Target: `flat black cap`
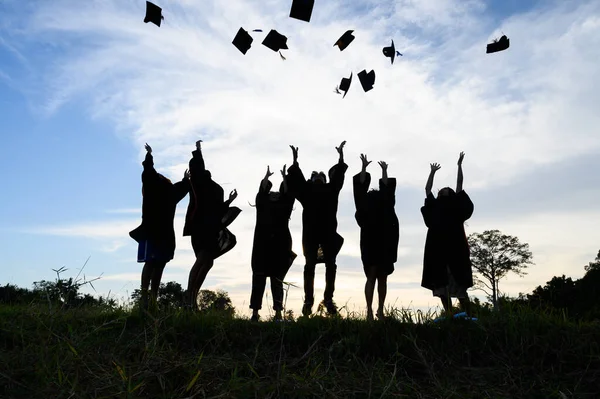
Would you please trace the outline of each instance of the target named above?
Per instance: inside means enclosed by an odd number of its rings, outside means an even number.
[[[146,14],[144,19],[144,23],[152,22],[160,28],[161,22],[164,18],[162,15],[162,9],[156,5],[146,0]]]
[[[487,48],[486,53],[493,53],[505,50],[509,48],[510,44],[510,42],[506,35],[503,35],[499,40],[495,41],[494,42],[487,45]]]
[[[359,79],[364,91],[366,92],[370,91],[373,87],[375,80],[375,74],[374,70],[371,70],[368,74],[365,69],[359,73],[358,74]]]
[[[350,87],[352,80],[353,74],[352,76],[352,72],[349,78],[342,78],[341,82],[339,86],[339,90],[344,91],[344,93],[343,97],[344,99]]]
[[[335,48],[335,46],[339,46],[340,51],[342,51],[356,38],[352,35],[353,31],[354,30],[348,30],[342,35],[334,45]]]
[[[235,37],[232,43],[240,52],[245,55],[250,48],[253,41],[253,38],[249,34],[249,33],[242,28],[240,28]]]
[[[314,0],[293,0],[289,16],[292,18],[308,22],[310,22],[311,17],[314,5]]]
[[[287,37],[279,33],[275,30],[271,30],[267,35],[263,41],[262,44],[274,51],[277,52],[282,49],[288,49],[287,42]]]
[[[391,58],[391,62],[393,65],[396,54],[395,46],[393,41],[392,39],[391,46],[383,48],[383,54],[387,57]]]

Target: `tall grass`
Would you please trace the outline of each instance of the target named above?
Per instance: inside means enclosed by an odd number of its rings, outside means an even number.
[[[336,318],[316,317],[287,322],[252,323],[245,319],[207,313],[201,314],[179,311],[144,313],[134,310],[106,310],[90,308],[55,309],[39,306],[0,306],[0,398],[213,398],[370,398],[393,397],[422,398],[600,398],[600,325],[592,323],[572,323],[560,315],[538,314],[523,308],[481,314],[478,322],[453,319],[433,323],[435,315],[396,309],[389,309],[390,319],[368,322],[348,313]]]

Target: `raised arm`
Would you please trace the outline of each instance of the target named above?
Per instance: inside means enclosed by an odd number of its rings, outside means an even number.
[[[282,191],[283,192],[279,193],[283,195],[288,193],[288,185],[286,171],[286,166],[284,163],[283,167],[284,168],[280,171],[282,176]]]
[[[440,169],[441,167],[440,165],[436,163],[432,163],[431,165],[430,163],[430,172],[425,189],[426,193],[427,197],[428,196],[432,195],[431,190],[433,186],[434,176],[436,171]]]
[[[463,177],[462,164],[464,157],[464,152],[461,152],[459,157],[458,164],[457,183],[456,188],[456,192],[457,194],[463,190]]]
[[[379,189],[382,194],[384,201],[388,204],[395,206],[396,178],[389,178],[387,172],[388,165],[385,161],[380,161],[379,164],[382,169],[382,177],[379,182]]]
[[[303,202],[305,194],[306,188],[307,183],[297,161],[298,155],[298,147],[290,145],[293,155],[293,164],[288,170],[287,176],[286,183],[291,194],[301,202]]]
[[[190,175],[188,170],[185,170],[183,179],[179,182],[173,184],[173,195],[175,203],[177,203],[183,199],[186,196],[190,189]]]
[[[146,153],[145,159],[142,163],[143,166],[142,181],[144,183],[148,181],[148,179],[153,179],[158,175],[154,167],[152,152],[152,148],[146,143],[145,145]]]
[[[360,157],[362,164],[362,168],[360,174],[360,183],[364,183],[367,175],[366,169],[371,162],[367,160],[367,156],[365,154],[361,154]]]
[[[385,186],[388,182],[388,178],[387,171],[388,165],[387,163],[383,161],[379,161],[379,164],[382,169],[382,176],[381,180]]]
[[[343,149],[347,141],[343,141],[339,147],[335,147],[339,155],[339,159],[337,164],[330,169],[329,174],[330,182],[337,192],[341,191],[344,181],[346,171],[348,167],[344,162]]]

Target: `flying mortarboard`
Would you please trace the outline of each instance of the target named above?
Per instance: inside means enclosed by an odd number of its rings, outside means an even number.
[[[348,30],[342,35],[334,45],[335,48],[335,46],[339,46],[340,51],[342,51],[356,38],[352,35],[353,31],[354,30]]]
[[[374,70],[372,70],[368,73],[364,70],[360,72],[359,71],[358,75],[361,85],[362,86],[364,91],[366,92],[370,91],[373,87],[375,80],[375,74]]]
[[[503,35],[499,40],[495,40],[491,43],[487,45],[487,48],[486,53],[493,53],[505,50],[509,48],[510,44],[510,42],[506,35]]]
[[[289,17],[307,22],[310,22],[311,17],[314,5],[314,0],[293,0]]]
[[[164,18],[161,13],[162,13],[162,9],[156,5],[148,1],[146,1],[146,14],[144,19],[144,23],[152,22],[153,23],[159,27],[160,27],[161,23],[161,22]]]
[[[250,48],[253,41],[253,39],[248,32],[241,27],[237,33],[232,43],[240,52],[245,55]]]
[[[393,41],[392,39],[391,46],[383,48],[383,54],[387,57],[391,58],[391,64],[395,63],[394,62],[395,57],[397,53],[395,49],[395,46]]]
[[[274,51],[277,52],[282,49],[288,49],[287,42],[287,37],[279,33],[275,30],[271,30],[267,35],[263,41],[262,44]]]
[[[352,80],[352,72],[349,78],[342,78],[341,82],[338,89],[345,92],[344,93],[343,97],[344,99],[350,87]]]

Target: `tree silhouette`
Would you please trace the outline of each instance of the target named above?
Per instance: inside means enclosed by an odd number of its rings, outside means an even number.
[[[487,230],[482,233],[474,233],[469,235],[468,239],[470,247],[472,266],[480,276],[475,276],[475,281],[476,287],[482,290],[491,298],[494,307],[496,310],[498,306],[499,286],[499,281],[509,273],[514,273],[520,276],[526,275],[525,269],[532,264],[532,254],[527,243],[520,243],[518,238],[513,236],[503,234],[498,230]]]
[[[600,270],[600,250],[599,250],[594,262],[590,262],[589,264],[584,267],[585,271],[588,272],[594,270]]]

